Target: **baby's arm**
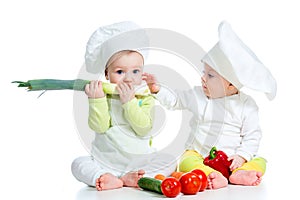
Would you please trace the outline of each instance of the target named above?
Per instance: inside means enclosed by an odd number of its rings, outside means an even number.
[[[244,158],[239,155],[235,154],[237,155],[235,155],[228,157],[228,160],[233,162],[231,164],[230,166],[230,170],[232,171],[242,166],[246,161]]]
[[[121,103],[124,104],[132,100],[135,96],[135,92],[134,88],[132,84],[123,82],[122,81],[118,83],[116,88],[119,94]]]
[[[152,74],[147,73],[143,73],[143,80],[146,81],[146,82],[151,93],[154,94],[158,93],[160,89],[160,87],[155,76]]]
[[[154,105],[154,99],[152,96],[148,96],[141,99],[134,98],[128,102],[122,105],[124,112],[125,118],[126,118],[137,135],[141,136],[145,136],[152,128],[153,121],[152,120],[152,116],[151,112]]]
[[[101,98],[105,97],[105,96],[102,86],[102,82],[100,81],[91,81],[90,83],[85,86],[85,91],[86,95],[90,98]]]
[[[248,161],[252,159],[257,153],[259,148],[260,141],[262,136],[261,129],[259,123],[258,108],[256,104],[253,99],[248,99],[245,103],[245,105],[243,111],[243,124],[241,129],[241,133],[242,139],[240,147],[236,148],[236,153]]]
[[[110,115],[109,113],[107,100],[102,88],[102,82],[100,81],[91,81],[91,83],[86,85],[85,90],[85,92],[89,98],[88,100],[89,102],[89,110],[88,123],[90,128],[96,132],[101,133],[105,132],[110,126]]]
[[[232,171],[240,167],[246,162],[252,159],[255,154],[257,153],[261,136],[261,131],[259,125],[258,113],[258,109],[255,103],[250,98],[245,104],[243,121],[243,125],[241,130],[242,138],[241,146],[237,149],[236,154],[229,157],[228,160],[231,160],[232,162],[230,169]]]
[[[194,91],[192,89],[188,90],[182,90],[184,91],[178,90],[173,90],[169,87],[161,87],[156,78],[153,74],[144,73],[143,76],[143,80],[145,80],[151,92],[154,96],[160,103],[161,104],[167,108],[167,109],[174,110],[178,109],[178,110],[194,108],[197,104]]]

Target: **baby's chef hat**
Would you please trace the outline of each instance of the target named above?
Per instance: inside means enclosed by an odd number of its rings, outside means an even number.
[[[210,66],[226,79],[239,89],[243,87],[247,87],[251,89],[257,90],[265,93],[269,100],[275,99],[277,87],[276,81],[273,77],[269,70],[262,64],[256,56],[239,38],[232,29],[228,23],[224,21],[219,26],[219,41],[204,57],[202,61],[206,63]]]
[[[105,26],[98,28],[91,36],[86,46],[85,61],[87,71],[91,73],[98,73],[104,72],[107,62],[113,54],[123,50],[134,50],[142,54],[145,59],[145,50],[149,43],[148,38],[144,30],[142,29],[136,24],[130,21],[125,21]]]

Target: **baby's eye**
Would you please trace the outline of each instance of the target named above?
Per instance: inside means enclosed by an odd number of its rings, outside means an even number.
[[[137,74],[141,71],[137,69],[135,70],[132,71],[134,72],[132,73]]]
[[[211,78],[215,77],[211,74],[208,74],[209,79],[210,78]]]
[[[118,74],[122,74],[123,72],[123,70],[117,70],[116,73]]]

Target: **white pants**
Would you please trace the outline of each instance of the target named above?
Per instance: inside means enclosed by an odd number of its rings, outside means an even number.
[[[176,170],[177,163],[175,158],[170,155],[156,153],[158,154],[152,154],[149,156],[144,156],[140,158],[135,159],[126,166],[125,167],[123,172],[117,171],[103,165],[91,156],[85,156],[77,158],[73,161],[71,168],[73,174],[76,179],[90,186],[95,186],[96,180],[98,178],[103,174],[110,173],[118,177],[120,177],[127,173],[131,171],[136,171],[142,168],[145,172],[145,177],[153,177],[158,173],[163,175],[168,176]]]

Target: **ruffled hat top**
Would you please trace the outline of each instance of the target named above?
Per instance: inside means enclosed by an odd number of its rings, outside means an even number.
[[[144,50],[149,44],[148,38],[144,30],[139,27],[138,25],[133,22],[129,21],[125,21],[117,23],[100,27],[93,33],[89,39],[86,47],[85,60],[86,68],[88,72],[93,73],[103,73],[105,69],[107,62],[112,55],[120,51],[125,50],[132,50],[137,51],[145,57],[145,52]]]

